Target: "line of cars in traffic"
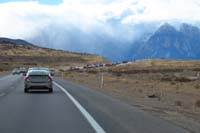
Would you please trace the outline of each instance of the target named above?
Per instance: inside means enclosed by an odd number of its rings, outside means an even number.
[[[52,76],[54,75],[54,71],[52,69],[39,67],[33,67],[35,68],[30,68],[27,70],[24,68],[20,68],[14,69],[12,73],[13,75],[18,74],[22,74],[24,77],[24,93],[28,93],[30,90],[47,89],[51,94],[53,91],[53,78]]]
[[[72,66],[67,68],[67,70],[70,70],[68,71],[73,70],[81,70],[93,68],[109,67],[120,65],[128,63],[134,62],[136,61],[122,61],[124,62],[119,62],[107,63],[93,64],[88,64],[84,66]]]

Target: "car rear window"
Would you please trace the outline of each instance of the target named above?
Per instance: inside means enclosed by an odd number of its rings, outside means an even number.
[[[49,75],[49,72],[47,71],[41,70],[43,71],[39,70],[32,70],[34,71],[30,71],[29,73],[30,77],[32,75]]]

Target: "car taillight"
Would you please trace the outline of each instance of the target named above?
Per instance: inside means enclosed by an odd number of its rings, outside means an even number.
[[[48,81],[52,81],[52,79],[49,75],[48,77]]]
[[[26,81],[30,81],[30,79],[27,75],[24,79]]]

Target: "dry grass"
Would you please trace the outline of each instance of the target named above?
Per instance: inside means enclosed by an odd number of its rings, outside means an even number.
[[[177,124],[194,132],[200,132],[200,117],[198,117],[200,114],[200,103],[199,105],[200,90],[199,88],[200,80],[191,80],[187,81],[183,80],[176,80],[176,79],[196,76],[200,71],[197,69],[200,64],[200,61],[173,61],[171,62],[167,60],[167,62],[158,60],[154,61],[165,62],[164,64],[154,63],[153,64],[154,67],[140,64],[138,62],[130,64],[121,65],[114,67],[108,67],[101,69],[91,69],[80,72],[78,71],[66,72],[65,78],[72,81],[79,83],[107,94],[117,98],[131,105],[137,106],[144,110],[152,113],[158,116],[171,121],[176,124]],[[104,88],[100,89],[101,72],[104,72]],[[177,65],[180,64],[180,67]],[[136,68],[136,64],[138,65]],[[169,66],[166,65],[169,64]]]
[[[0,44],[0,63],[1,61],[0,67],[0,71],[10,70],[16,67],[24,67],[41,66],[57,68],[65,66],[78,65],[82,65],[94,63],[106,62],[108,61],[104,58],[96,55],[80,53],[69,52],[60,50],[56,50],[52,49],[38,47],[32,46],[27,46],[11,44]]]

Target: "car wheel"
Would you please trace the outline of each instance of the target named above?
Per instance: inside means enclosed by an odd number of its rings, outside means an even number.
[[[24,88],[24,93],[28,93],[28,88]]]
[[[49,88],[49,93],[52,93],[53,91],[53,89],[51,88]]]

